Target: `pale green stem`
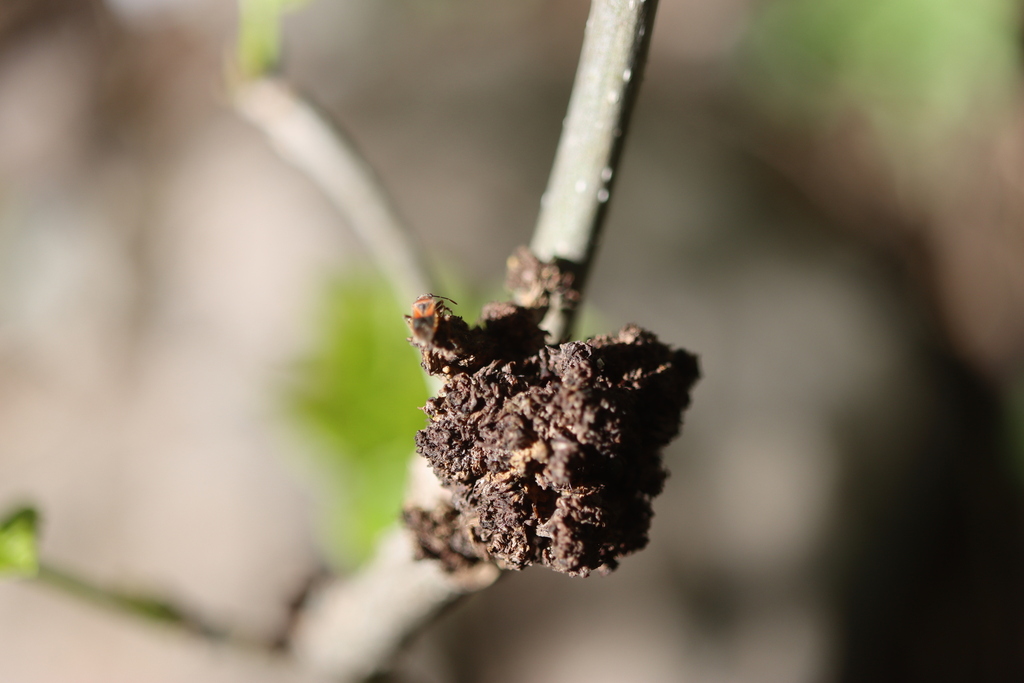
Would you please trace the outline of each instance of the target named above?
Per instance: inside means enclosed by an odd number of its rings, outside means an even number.
[[[611,196],[623,143],[645,64],[658,0],[593,0],[587,22],[581,56],[561,136],[531,245],[532,252],[542,261],[556,261],[575,274],[575,288],[582,292],[596,248]],[[554,302],[542,325],[552,342],[566,341],[571,335],[575,307]]]
[[[392,287],[399,302],[410,305],[418,296],[432,291],[430,273],[411,231],[401,218],[373,170],[338,127],[281,81],[265,78],[238,85],[235,92],[235,108],[265,135],[280,157],[301,171],[307,179],[320,189],[364,244]]]
[[[40,564],[36,580],[78,598],[122,613],[131,615],[180,630],[201,638],[269,652],[273,645],[251,638],[243,637],[224,628],[211,624],[182,608],[165,599],[103,587],[76,574],[44,562]]]

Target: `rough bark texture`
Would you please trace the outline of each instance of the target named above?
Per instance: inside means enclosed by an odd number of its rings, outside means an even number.
[[[443,389],[425,405],[430,424],[417,434],[417,451],[428,460],[442,483],[452,491],[453,510],[406,510],[406,521],[417,532],[423,556],[438,558],[452,571],[478,560],[493,560],[513,570],[537,563],[574,576],[615,569],[620,557],[646,546],[653,497],[660,493],[666,476],[659,451],[679,433],[682,412],[690,403],[689,391],[699,375],[696,357],[683,350],[671,350],[651,333],[631,324],[615,335],[545,347],[537,322],[545,310],[495,302],[485,307],[480,326],[472,328],[441,306],[433,340],[420,344],[425,369],[445,379]]]

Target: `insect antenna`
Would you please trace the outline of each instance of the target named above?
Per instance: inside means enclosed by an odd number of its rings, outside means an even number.
[[[429,296],[438,299],[446,300],[455,305],[458,305],[458,303],[452,299],[448,297],[443,296],[434,294],[428,294],[425,296]]]

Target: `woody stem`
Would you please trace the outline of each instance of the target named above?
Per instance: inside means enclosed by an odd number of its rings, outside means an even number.
[[[601,229],[605,220],[623,144],[645,65],[658,0],[593,0],[586,26],[581,56],[562,132],[530,248],[540,261],[554,262],[574,274],[574,288],[582,292],[595,254]],[[566,341],[571,337],[576,305],[567,301],[554,301],[542,324],[552,343]]]
[[[238,85],[235,92],[235,108],[266,136],[280,156],[298,169],[321,190],[363,243],[391,286],[398,301],[409,302],[431,290],[431,275],[412,231],[402,219],[377,175],[341,128],[282,82],[268,77]]]

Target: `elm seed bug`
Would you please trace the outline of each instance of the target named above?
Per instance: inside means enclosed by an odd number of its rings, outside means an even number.
[[[458,303],[447,297],[427,293],[417,298],[412,305],[412,315],[404,316],[412,334],[413,339],[420,345],[431,345],[439,324],[439,317],[450,310],[444,301],[448,301],[455,305]]]

